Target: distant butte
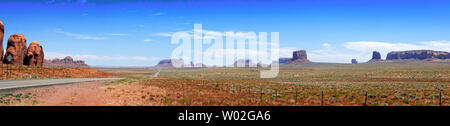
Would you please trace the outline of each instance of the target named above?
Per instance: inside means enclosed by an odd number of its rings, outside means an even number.
[[[307,54],[305,50],[297,50],[299,51],[295,51],[293,52],[293,56],[292,60],[287,62],[287,64],[294,63],[307,63],[311,62],[307,59]]]
[[[431,61],[448,61],[449,58],[450,60],[450,56],[449,52],[442,51],[424,50],[410,50],[406,51],[393,51],[387,54],[387,56],[386,60],[389,61],[407,61],[412,60]]]
[[[60,59],[57,58],[53,59],[45,59],[44,62],[44,66],[57,66],[74,67],[86,67],[89,65],[85,64],[85,61],[81,60],[73,60],[73,58],[69,56],[64,57],[66,58]]]
[[[30,44],[28,48],[27,47],[27,40],[24,34],[11,34],[7,42],[7,46],[5,54],[4,55],[3,45],[4,31],[5,33],[4,25],[2,21],[0,19],[0,59],[3,63],[7,64],[20,65],[41,66],[43,66],[44,58],[44,53],[43,48],[38,42],[34,41]],[[11,56],[11,60],[8,60],[7,56]]]
[[[382,60],[381,58],[381,54],[377,51],[373,51],[372,59],[368,61],[369,63],[376,62],[384,62],[383,58]]]

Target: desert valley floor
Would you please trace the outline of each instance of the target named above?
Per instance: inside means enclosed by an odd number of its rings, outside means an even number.
[[[282,65],[278,77],[269,79],[259,79],[259,71],[264,68],[195,68],[173,69],[135,68],[96,68],[102,72],[100,77],[119,77],[124,79],[109,81],[98,81],[39,87],[4,90],[0,91],[0,105],[30,105],[34,106],[49,105],[102,105],[125,106],[238,106],[246,105],[261,106],[354,106],[448,106],[450,98],[450,62],[415,62],[411,63],[379,63],[347,64],[307,63]],[[92,73],[89,77],[94,77]]]

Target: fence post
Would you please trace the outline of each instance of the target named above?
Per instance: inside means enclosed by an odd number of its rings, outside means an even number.
[[[368,93],[366,91],[365,95],[365,99],[364,106],[367,106],[367,97]]]
[[[276,98],[277,100],[278,94],[277,89],[275,89],[275,96],[274,101],[276,101]]]
[[[441,101],[442,97],[442,91],[440,91],[439,100],[439,106],[442,106],[442,101],[441,103],[442,99]]]
[[[322,90],[321,95],[321,106],[324,106],[324,94]]]
[[[262,97],[263,93],[262,90],[262,86],[260,86],[260,102],[262,102]]]
[[[298,104],[297,103],[297,99],[298,95],[297,92],[298,94],[297,87],[295,87],[295,101],[294,105]]]

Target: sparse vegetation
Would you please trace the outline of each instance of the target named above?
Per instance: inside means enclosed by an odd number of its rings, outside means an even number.
[[[333,64],[309,63],[305,64],[281,65],[279,76],[275,78],[265,79],[259,78],[259,72],[263,68],[202,68],[180,69],[162,69],[157,78],[151,76],[158,71],[154,69],[102,69],[125,79],[103,82],[102,85],[101,95],[105,95],[105,105],[127,105],[186,106],[238,106],[242,105],[257,106],[281,105],[294,106],[379,106],[436,106],[440,104],[444,106],[449,106],[450,68],[450,63],[397,63],[375,64]],[[66,105],[76,105],[68,102]]]
[[[81,67],[75,68],[77,67],[42,67],[38,66],[34,67],[28,66],[18,66],[8,65],[2,64],[0,68],[1,68],[2,72],[0,72],[0,80],[6,80],[25,79],[29,79],[50,78],[78,78],[99,77],[113,77],[113,74],[104,72],[93,68]]]
[[[7,105],[20,103],[25,100],[32,99],[33,99],[35,95],[30,93],[24,94],[20,93],[14,94],[10,93],[6,93],[4,94],[0,94],[0,105]]]

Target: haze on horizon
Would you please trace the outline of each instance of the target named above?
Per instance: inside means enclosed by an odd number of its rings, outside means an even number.
[[[0,0],[0,19],[5,25],[5,36],[3,43],[5,48],[8,37],[12,34],[24,34],[28,42],[37,41],[44,46],[45,55],[47,59],[71,56],[75,59],[85,60],[87,64],[94,66],[152,66],[162,59],[168,59],[175,48],[180,45],[170,44],[170,36],[175,32],[182,31],[191,32],[195,24],[202,24],[204,32],[219,34],[229,31],[238,32],[279,32],[280,38],[280,57],[291,57],[293,51],[302,49],[307,51],[309,60],[316,62],[349,63],[351,59],[355,58],[360,62],[368,61],[371,57],[372,51],[379,51],[384,59],[389,51],[425,49],[441,51],[450,51],[450,1],[438,0],[399,0],[395,1],[385,0],[350,1],[346,0],[328,0],[276,1],[272,0],[260,1],[255,0],[237,1],[209,1],[203,0],[187,1],[183,0],[163,1],[137,0],[131,1],[103,0],[97,1],[85,0]],[[208,47],[207,43],[204,47]]]

